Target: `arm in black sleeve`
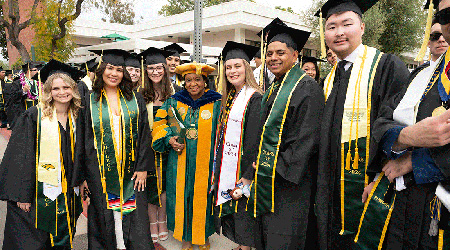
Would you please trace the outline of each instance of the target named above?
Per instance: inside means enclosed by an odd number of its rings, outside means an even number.
[[[139,122],[138,120],[139,125],[138,138],[135,155],[136,159],[135,171],[155,171],[155,155],[153,150],[151,146],[152,144],[152,138],[149,125],[148,119],[148,115],[147,110],[144,99],[140,93],[135,92],[135,93],[139,108]]]
[[[249,180],[253,180],[255,171],[252,165],[254,161],[255,163],[257,157],[260,139],[259,131],[261,123],[260,120],[260,114],[262,95],[256,92],[255,92],[251,98],[248,105],[247,111],[245,115],[245,119],[243,145],[243,152],[242,156],[241,165],[242,177]]]

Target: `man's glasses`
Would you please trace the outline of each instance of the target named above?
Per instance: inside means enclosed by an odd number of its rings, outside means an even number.
[[[432,41],[436,41],[439,40],[442,35],[443,34],[439,32],[435,32],[430,34],[430,39],[428,40]]]
[[[435,14],[435,18],[437,19],[438,23],[442,25],[446,25],[446,24],[450,23],[450,8],[446,8],[446,9],[441,10]]]

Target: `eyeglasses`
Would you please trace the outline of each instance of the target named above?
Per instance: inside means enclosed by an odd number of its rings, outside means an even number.
[[[436,18],[439,24],[444,25],[449,24],[450,22],[450,8],[446,8],[446,9],[441,10],[435,14],[435,18]]]
[[[164,67],[162,66],[159,66],[155,67],[148,67],[147,70],[151,72],[158,71],[156,72],[160,72],[164,70]]]
[[[430,39],[428,40],[432,41],[436,41],[439,40],[442,35],[443,34],[439,32],[435,32],[430,34]]]

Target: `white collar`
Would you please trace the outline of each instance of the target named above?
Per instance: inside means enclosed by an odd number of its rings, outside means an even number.
[[[359,51],[363,49],[364,45],[361,43],[351,54],[347,56],[344,60],[352,63],[353,64],[355,62],[358,55]],[[337,62],[342,61],[341,59],[337,58]]]

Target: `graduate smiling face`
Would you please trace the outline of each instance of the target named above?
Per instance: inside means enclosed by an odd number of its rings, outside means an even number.
[[[170,75],[174,75],[176,67],[180,65],[181,64],[181,60],[180,57],[174,56],[170,56],[166,58],[166,60]]]
[[[120,84],[123,78],[124,70],[123,66],[115,66],[111,64],[108,63],[102,75],[103,82],[106,83],[104,87],[115,88]]]
[[[55,78],[53,81],[51,89],[51,94],[53,101],[59,103],[64,104],[68,103],[72,100],[73,96],[73,91],[72,87],[61,78]]]
[[[195,100],[199,98],[204,94],[206,86],[206,83],[202,75],[198,75],[193,73],[190,73],[185,75],[184,80],[185,78],[185,87],[191,97]]]
[[[307,62],[303,64],[302,68],[305,72],[308,75],[314,79],[316,78],[316,73],[317,75],[316,69],[316,65],[315,67],[314,63],[310,62]]]
[[[325,39],[328,46],[335,52],[339,59],[343,60],[355,50],[362,42],[362,36],[364,33],[365,24],[362,21],[361,17],[356,13],[352,11],[347,11],[333,14],[326,20],[325,27]]]
[[[240,89],[245,83],[245,73],[246,73],[243,61],[243,59],[230,59],[225,62],[226,71],[226,75],[227,79],[236,89]]]
[[[266,58],[268,69],[278,78],[282,77],[287,71],[289,71],[296,62],[298,57],[298,52],[291,48],[287,46],[287,44],[279,41],[275,41],[268,44],[267,55],[267,60]]]
[[[164,65],[163,63],[159,63],[157,64],[147,65],[147,72],[150,80],[154,83],[159,83],[161,82],[163,78],[165,73],[164,70]]]

